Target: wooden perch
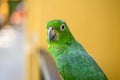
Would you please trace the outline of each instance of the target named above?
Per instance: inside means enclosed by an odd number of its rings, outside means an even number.
[[[40,61],[41,69],[43,76],[43,80],[62,80],[62,79],[58,71],[54,61],[51,55],[49,55],[51,54],[46,51],[42,49],[40,51]]]

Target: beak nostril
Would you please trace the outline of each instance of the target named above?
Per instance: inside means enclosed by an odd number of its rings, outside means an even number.
[[[52,29],[53,30],[54,30],[53,26]]]

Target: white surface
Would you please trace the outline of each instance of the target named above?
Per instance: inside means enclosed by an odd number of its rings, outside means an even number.
[[[1,31],[0,32],[0,80],[24,80],[24,64],[25,60],[24,62],[23,46],[24,46],[23,43],[24,39],[23,35],[24,36],[22,31],[14,31],[14,29],[10,28],[6,29],[5,29]]]

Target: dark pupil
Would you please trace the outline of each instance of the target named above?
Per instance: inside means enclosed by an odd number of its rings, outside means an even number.
[[[62,29],[64,29],[64,25],[62,25]]]

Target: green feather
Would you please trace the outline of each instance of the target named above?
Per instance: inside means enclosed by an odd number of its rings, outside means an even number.
[[[47,25],[46,26],[48,31],[50,27],[54,27],[55,31],[56,29],[57,37],[56,35],[57,39],[52,41],[51,41],[48,39],[47,38],[48,44],[48,49],[51,54],[53,57],[56,63],[56,65],[58,69],[58,70],[62,76],[64,80],[107,80],[107,78],[104,73],[93,59],[85,50],[82,45],[77,42],[73,36],[68,28],[66,23],[64,21],[60,20],[54,20],[47,22]],[[64,31],[60,29],[62,24],[66,25],[64,27]]]

